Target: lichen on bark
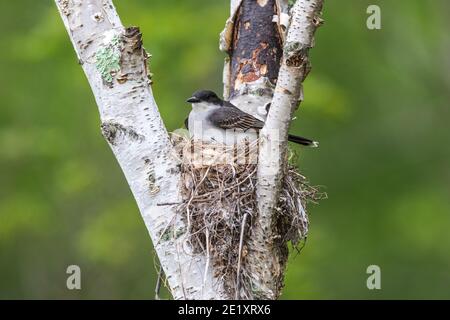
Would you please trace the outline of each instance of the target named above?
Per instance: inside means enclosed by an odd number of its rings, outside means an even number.
[[[110,37],[112,38],[107,40],[103,47],[99,48],[95,55],[95,63],[96,67],[100,74],[103,80],[110,85],[113,83],[114,78],[121,68],[120,63],[121,59],[121,55],[122,43],[121,38],[118,33]]]

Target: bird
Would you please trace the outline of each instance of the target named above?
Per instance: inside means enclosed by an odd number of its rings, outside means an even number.
[[[223,100],[214,92],[210,90],[200,90],[193,93],[191,97],[186,100],[186,102],[192,104],[192,110],[185,121],[185,125],[194,139],[210,142],[222,143],[227,145],[234,144],[241,142],[245,139],[251,141],[258,139],[258,134],[264,125],[263,121],[243,111],[228,101]],[[288,141],[305,146],[314,147],[318,147],[319,143],[307,138],[289,134]]]

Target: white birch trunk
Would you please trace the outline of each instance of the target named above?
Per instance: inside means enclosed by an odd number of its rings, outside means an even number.
[[[264,127],[260,133],[260,143],[258,171],[258,199],[260,219],[270,219],[277,204],[280,185],[284,167],[288,140],[287,141],[288,132],[293,113],[303,98],[302,89],[302,83],[308,74],[310,69],[308,50],[314,46],[314,33],[322,21],[320,17],[323,4],[323,0],[297,0],[291,11],[291,23],[284,46],[284,55],[270,109]]]
[[[264,265],[255,267],[253,281],[268,294],[267,298],[276,298],[279,293],[278,284],[273,279],[284,275],[283,265],[278,261],[273,242],[273,238],[271,232],[278,202],[281,183],[287,163],[287,140],[288,132],[293,113],[302,99],[302,83],[310,69],[308,57],[309,49],[313,47],[315,31],[322,21],[320,17],[323,4],[323,0],[297,0],[292,9],[290,26],[284,43],[282,64],[279,73],[277,83],[271,105],[264,127],[260,133],[257,198],[259,215],[257,225],[260,230],[255,232],[252,240],[255,248],[252,252],[254,261],[260,261]]]
[[[287,137],[292,115],[302,98],[302,83],[310,69],[308,57],[308,50],[313,47],[315,31],[322,21],[320,17],[323,4],[323,0],[297,0],[292,9],[288,13],[288,0],[276,0],[278,16],[274,16],[273,21],[277,23],[280,36],[283,42],[283,57],[274,91],[267,79],[261,78],[245,86],[253,88],[247,91],[255,92],[261,89],[267,92],[274,92],[273,97],[250,94],[237,94],[232,98],[232,102],[248,113],[265,120],[266,124],[260,134],[257,195],[258,203],[258,220],[252,228],[252,235],[248,244],[250,249],[247,259],[253,287],[257,289],[259,297],[267,299],[275,299],[279,296],[283,283],[286,262],[276,246],[273,231],[273,225],[282,180],[286,166]],[[222,51],[227,51],[233,44],[233,30],[236,14],[243,0],[231,0],[231,16],[227,21],[225,28],[221,35],[220,47]],[[233,86],[230,75],[230,61],[226,60],[223,76],[224,88],[224,97],[227,98]],[[262,106],[269,102],[271,103],[270,113],[266,115]],[[256,0],[260,5],[264,5],[268,1]]]
[[[194,255],[186,240],[186,226],[175,210],[181,199],[179,191],[180,175],[177,163],[172,153],[172,146],[153,97],[146,62],[147,56],[142,46],[141,35],[137,28],[124,29],[111,0],[55,0],[63,21],[91,87],[99,109],[103,134],[108,141],[121,167],[133,193],[168,281],[169,287],[174,299],[221,299],[225,298],[220,281],[214,278],[212,270],[206,270],[206,258],[201,255]]]

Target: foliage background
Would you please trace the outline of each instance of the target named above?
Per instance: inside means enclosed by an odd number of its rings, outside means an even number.
[[[322,148],[301,151],[300,165],[313,183],[326,186],[329,199],[311,208],[312,226],[307,245],[300,255],[293,254],[289,265],[283,299],[334,298],[450,298],[450,151],[449,147],[450,55],[450,2],[443,0],[338,0],[327,0],[325,12],[326,25],[320,29],[312,55],[313,71],[305,84],[305,99],[291,130],[318,139]],[[156,278],[151,243],[125,180],[100,132],[96,105],[53,3],[49,0],[0,1],[0,106],[0,298],[129,298],[152,299]],[[116,5],[125,24],[142,26],[146,48],[153,54],[154,91],[163,117],[170,130],[180,127],[190,109],[183,101],[197,88],[210,88],[220,91],[223,56],[218,50],[218,36],[228,15],[228,0],[115,0]],[[369,31],[366,27],[366,6],[375,3],[382,7],[382,31]],[[382,272],[382,291],[369,291],[366,287],[366,267],[372,264],[380,265]],[[82,291],[66,290],[66,266],[76,264],[82,268]]]

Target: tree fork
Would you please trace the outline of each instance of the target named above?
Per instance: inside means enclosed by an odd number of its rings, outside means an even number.
[[[173,155],[173,149],[153,96],[146,61],[148,56],[142,46],[141,34],[137,28],[124,28],[111,0],[55,0],[56,4],[80,62],[90,84],[99,109],[103,133],[123,171],[153,242],[174,299],[226,299],[231,298],[224,292],[223,279],[215,277],[204,255],[194,254],[189,244],[186,225],[176,209],[181,200],[180,187],[181,174]],[[320,23],[320,11],[324,0],[296,0],[291,16],[287,15],[287,0],[231,0],[232,14],[221,37],[221,49],[232,54],[224,70],[224,97],[231,96],[233,102],[244,110],[261,118],[266,118],[265,104],[273,102],[265,126],[261,133],[260,160],[258,167],[258,213],[255,231],[250,242],[254,244],[253,249],[249,254],[252,294],[248,298],[276,299],[280,294],[286,259],[277,253],[276,242],[271,233],[283,169],[287,140],[287,132],[292,114],[301,96],[301,83],[309,71],[308,50],[312,47],[314,31]]]

